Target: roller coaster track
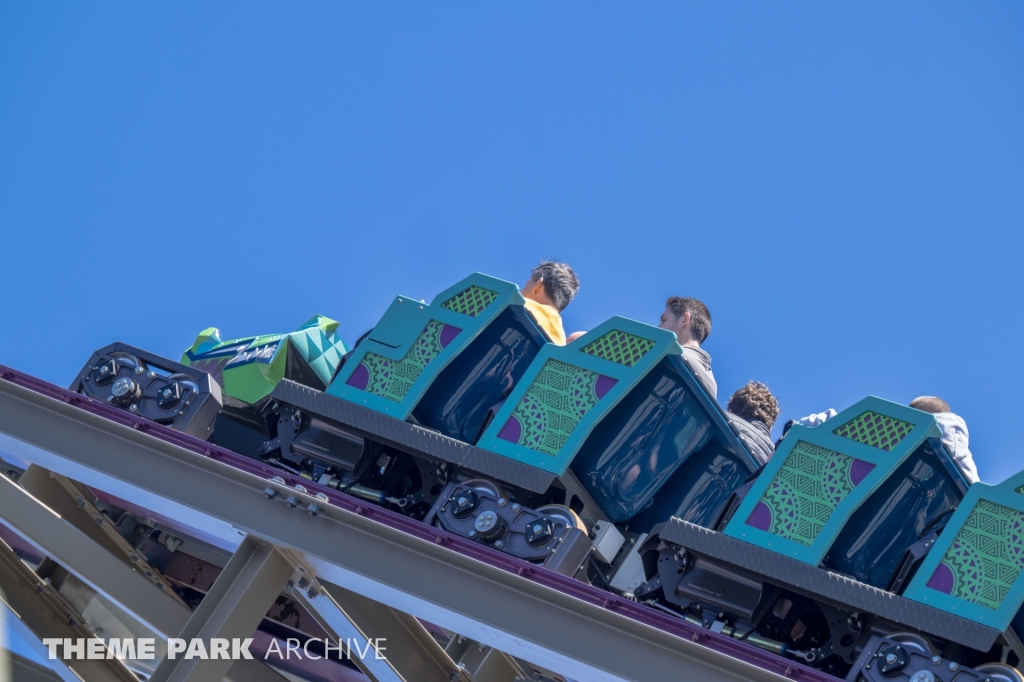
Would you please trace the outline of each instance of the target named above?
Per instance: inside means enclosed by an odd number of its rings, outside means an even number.
[[[0,365],[0,457],[17,467],[32,466],[88,487],[100,497],[234,553],[197,610],[187,612],[152,575],[143,580],[137,564],[122,580],[113,575],[126,564],[107,569],[110,552],[62,515],[48,514],[40,499],[0,476],[0,521],[24,541],[64,567],[112,603],[163,636],[221,636],[235,628],[245,636],[255,630],[268,607],[283,590],[308,609],[329,635],[387,633],[387,660],[359,665],[369,679],[401,681],[531,679],[521,670],[511,677],[460,667],[451,647],[440,650],[409,626],[409,614],[489,648],[579,682],[626,680],[791,680],[835,682],[835,678],[744,642],[692,625],[678,617],[607,592],[176,431]],[[163,661],[152,680],[260,679],[267,671],[243,673],[225,661]],[[117,670],[75,671],[85,680],[117,678]],[[0,570],[0,586],[8,593],[16,589]]]

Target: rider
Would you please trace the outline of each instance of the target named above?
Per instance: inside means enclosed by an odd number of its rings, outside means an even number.
[[[521,292],[525,299],[525,307],[542,330],[552,342],[558,345],[566,345],[566,338],[560,313],[568,306],[579,290],[579,280],[570,266],[566,263],[551,261],[542,261],[539,265],[532,270],[530,279],[523,287]]]
[[[750,381],[731,395],[728,403],[726,418],[733,430],[749,451],[759,462],[762,466],[771,458],[775,450],[770,437],[771,430],[780,412],[777,400],[766,384]]]
[[[969,434],[965,421],[959,416],[951,412],[950,406],[943,400],[934,396],[923,396],[915,399],[910,403],[910,407],[933,414],[942,433],[942,443],[946,451],[954,461],[970,485],[980,480],[972,455],[969,449]]]
[[[695,298],[672,297],[666,301],[666,308],[661,317],[659,327],[674,332],[683,350],[682,359],[713,400],[717,400],[717,385],[711,367],[711,356],[700,347],[711,332],[711,315],[705,304]]]

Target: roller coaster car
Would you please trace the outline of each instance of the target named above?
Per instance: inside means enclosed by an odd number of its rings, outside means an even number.
[[[268,395],[283,378],[320,390],[329,384],[347,350],[337,333],[338,321],[316,315],[294,332],[241,338],[222,341],[217,328],[209,328],[201,332],[191,347],[183,353],[181,363],[185,366],[208,374],[223,390],[223,407],[214,427],[213,441],[249,456],[258,456],[266,442],[273,437],[277,419]]]
[[[221,341],[215,329],[205,330],[178,364],[119,343],[96,352],[74,381],[75,390],[373,502],[384,505],[487,546],[631,596],[697,624],[858,682],[879,680],[1024,682],[1014,666],[1024,659],[1024,579],[1024,472],[997,486],[969,485],[944,450],[933,415],[869,397],[816,428],[794,426],[763,470],[732,431],[722,412],[681,361],[681,350],[672,333],[616,316],[563,348],[547,342],[526,310],[516,285],[475,273],[426,304],[399,296],[371,332],[347,355],[333,321],[317,317],[292,334]]]
[[[681,360],[681,350],[672,333],[622,318],[613,318],[566,347],[543,343],[522,309],[516,285],[476,274],[437,296],[431,305],[400,297],[349,357],[325,393],[319,394],[282,382],[272,395],[280,406],[277,446],[281,457],[316,481],[402,510],[448,530],[528,560],[559,563],[558,570],[574,575],[586,567],[595,580],[611,580],[630,553],[630,543],[671,514],[708,526],[726,500],[759,467],[729,427],[718,405],[707,397]],[[591,563],[589,534],[594,535],[599,550]]]
[[[493,408],[508,396],[547,340],[524,307],[524,300],[515,284],[476,273],[437,295],[430,305],[401,296],[397,297],[374,328],[360,342],[326,392],[404,421],[408,420],[449,437],[475,444]]]
[[[794,426],[760,476],[734,496],[711,531],[674,518],[657,527],[641,550],[648,580],[633,592],[638,599],[658,601],[697,622],[770,642],[805,662],[841,675],[850,671],[872,636],[891,639],[906,636],[938,645],[938,660],[965,666],[1002,660],[1003,651],[1016,662],[1024,650],[1008,622],[1024,596],[1007,605],[1008,618],[970,621],[966,608],[952,604],[941,610],[923,606],[918,587],[923,575],[942,574],[934,547],[948,545],[965,515],[967,483],[942,447],[934,416],[876,398],[867,398],[817,428]],[[1005,547],[1011,536],[989,539]],[[932,604],[943,598],[933,593]]]

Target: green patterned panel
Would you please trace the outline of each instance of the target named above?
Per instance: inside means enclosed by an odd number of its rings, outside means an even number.
[[[995,610],[999,608],[1010,589],[1024,568],[1024,513],[981,498],[952,542],[940,565],[945,565],[953,574],[952,596]]]
[[[498,293],[473,284],[468,288],[444,302],[441,307],[472,317],[476,317],[498,297]]]
[[[600,398],[597,392],[600,374],[550,358],[544,365],[511,416],[522,425],[522,432],[518,444],[548,455],[556,455],[571,435],[581,419],[596,405]]]
[[[607,360],[629,367],[633,366],[655,346],[655,342],[651,340],[616,330],[603,335],[596,340],[582,348],[582,352]]]
[[[369,380],[365,390],[370,393],[397,402],[401,401],[425,368],[442,350],[441,333],[445,325],[439,321],[431,320],[406,354],[401,360],[396,361],[368,351],[360,363],[369,372]]]
[[[1015,489],[1015,492],[1022,494],[1024,494],[1024,485],[1021,486]]]
[[[911,432],[915,425],[894,418],[871,411],[867,411],[856,418],[842,425],[833,431],[833,434],[846,438],[886,451],[890,451]]]
[[[768,532],[809,546],[813,543],[836,508],[853,490],[855,485],[850,476],[851,469],[856,460],[851,457],[805,441],[798,441],[763,496],[760,501],[770,513]]]

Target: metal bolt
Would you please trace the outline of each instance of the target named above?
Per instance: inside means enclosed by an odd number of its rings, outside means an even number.
[[[313,503],[308,506],[308,512],[311,516],[315,516],[324,510],[319,504]],[[329,499],[326,494],[322,493],[318,493],[314,496],[319,502],[324,503],[328,503]]]
[[[294,495],[289,495],[286,499],[286,503],[290,508],[294,508],[298,506],[299,502],[298,498]]]
[[[101,371],[101,374],[107,374],[110,372],[110,368],[107,366],[103,366],[100,371]]]
[[[136,563],[139,561],[139,557],[135,554],[131,554],[130,556],[130,560],[132,563]]]
[[[897,659],[896,655],[892,653],[889,653],[885,658],[885,662],[890,665],[895,663]]]
[[[502,507],[506,506],[507,502],[508,501],[504,498],[499,498],[498,503],[498,505]]]
[[[955,662],[950,662],[948,665],[948,669],[951,671],[955,671],[959,669],[959,664]]]
[[[317,589],[311,588],[307,591],[307,597],[311,599],[315,599],[318,595]]]
[[[142,366],[137,366],[135,369],[135,373],[137,374],[141,374],[145,371]]]
[[[101,525],[103,521],[102,517],[100,516],[96,516],[94,519],[94,520],[97,525]]]
[[[494,547],[499,549],[503,547],[503,542],[500,540],[499,540],[494,543]]]
[[[293,580],[289,579],[286,583],[285,588],[287,591],[291,591],[294,588],[295,584]]]
[[[131,404],[129,408],[130,412],[134,413],[138,411],[138,408],[136,404]]]
[[[468,534],[469,537],[471,538],[475,538],[477,535],[477,531],[473,530],[470,530]]]
[[[463,496],[458,498],[457,503],[460,507],[466,505],[468,501],[466,497]]]
[[[170,389],[166,388],[162,391],[162,395],[165,397],[171,396],[170,395]]]
[[[155,377],[156,375],[156,373],[152,370],[148,372],[146,376],[151,379]]]
[[[309,580],[304,577],[299,579],[298,585],[300,589],[304,589],[309,586]]]
[[[108,403],[113,402],[113,396],[108,396],[107,401]]]
[[[76,505],[80,508],[84,507],[86,503],[86,502],[83,497],[78,497],[76,500]]]
[[[538,524],[533,526],[533,532],[536,533],[540,533],[543,529],[541,525]]]
[[[941,657],[937,655],[936,655],[932,657],[931,662],[935,665],[940,665],[942,661]]]
[[[513,503],[512,508],[513,511],[516,512],[520,511],[521,507],[522,506],[518,503]]]
[[[268,499],[274,499],[278,494],[276,490],[269,486],[267,486],[263,492]]]

